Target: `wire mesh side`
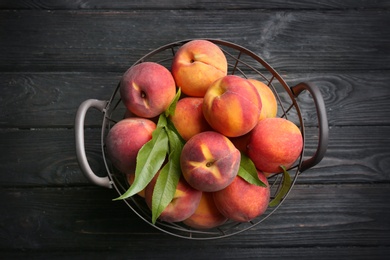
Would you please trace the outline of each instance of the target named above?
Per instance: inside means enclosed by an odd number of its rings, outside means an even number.
[[[246,78],[254,78],[259,80],[268,85],[275,95],[278,105],[278,117],[283,117],[293,122],[300,128],[303,138],[305,137],[305,131],[302,116],[298,105],[288,85],[276,71],[262,59],[254,53],[238,45],[229,42],[218,40],[206,39],[216,44],[221,48],[228,60],[228,75],[239,75]],[[131,210],[146,222],[165,233],[182,238],[203,240],[221,238],[234,235],[250,229],[256,226],[268,218],[277,210],[293,187],[296,180],[299,174],[299,165],[301,164],[304,152],[303,148],[301,155],[295,164],[288,169],[292,179],[292,184],[286,196],[280,202],[277,206],[268,208],[266,212],[252,221],[245,223],[241,223],[230,221],[216,228],[205,230],[195,230],[181,223],[169,223],[158,221],[153,225],[151,218],[151,212],[142,198],[137,195],[124,200]],[[118,84],[110,99],[102,126],[102,133],[101,137],[103,157],[108,175],[119,195],[122,195],[129,187],[126,176],[116,170],[110,162],[105,153],[105,137],[113,125],[124,117],[126,110],[121,101]],[[190,39],[165,45],[152,51],[141,58],[131,66],[147,61],[156,62],[170,69],[171,62],[177,50]],[[276,195],[282,185],[283,177],[280,173],[269,177],[268,181],[271,188],[271,199]]]

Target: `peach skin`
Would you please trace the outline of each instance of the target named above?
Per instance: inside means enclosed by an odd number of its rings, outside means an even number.
[[[126,118],[115,124],[109,131],[105,139],[107,156],[116,168],[123,173],[128,173],[135,172],[136,158],[141,147],[152,138],[152,132],[156,129],[156,124],[149,119],[141,118]]]
[[[193,188],[182,178],[180,178],[178,183],[174,197],[172,200],[164,210],[159,217],[160,220],[168,222],[180,222],[190,217],[195,211],[198,207],[203,192],[197,190]],[[154,187],[157,179],[158,173],[152,180],[145,188],[145,200],[147,204],[150,209],[152,208],[152,199]]]
[[[276,97],[275,96],[271,89],[267,85],[262,82],[255,79],[248,79],[256,88],[258,90],[261,100],[262,104],[262,108],[259,120],[261,120],[265,118],[271,118],[276,117],[278,108],[277,103]]]
[[[206,131],[193,136],[183,147],[180,159],[180,163],[183,176],[190,185],[196,189],[207,192],[213,192],[224,188],[231,183],[238,172],[241,156],[239,151],[228,138],[217,132],[211,131]]]
[[[223,76],[227,75],[227,70],[228,66],[226,57],[220,48],[215,44],[209,41],[200,39],[198,40],[193,40],[182,45],[176,53],[172,62],[172,74],[176,82],[177,86],[181,88],[183,93],[189,96],[198,97],[203,97],[211,83]]]
[[[211,128],[208,123],[204,117],[202,110],[203,98],[189,97],[184,97],[177,102],[175,113],[171,116],[171,120],[177,130],[184,140],[188,141],[191,137],[198,133],[211,130]]]
[[[158,116],[168,108],[176,93],[176,86],[172,75],[168,69],[158,63],[152,62],[142,62],[128,69],[123,76],[120,83],[120,95],[125,106],[130,112],[140,117],[151,118]]]
[[[234,75],[229,75],[215,81],[209,88],[204,97],[203,108],[203,113],[207,121],[213,129],[229,137],[235,137],[243,135],[251,131],[258,122],[262,107],[261,99],[257,90],[248,80]]]
[[[203,192],[199,205],[194,214],[182,222],[186,225],[196,229],[210,229],[224,224],[228,220],[225,216],[221,214],[214,203],[213,194],[208,192]]]
[[[295,124],[288,120],[283,118],[267,118],[260,121],[252,131],[247,147],[248,155],[258,169],[265,172],[272,173],[278,173],[283,171],[279,166],[284,166],[287,170],[297,160],[301,153],[303,146],[303,138],[300,129]]]
[[[267,187],[263,187],[251,184],[246,181],[239,176],[236,177],[232,183],[223,190],[213,193],[214,201],[219,211],[226,217],[232,220],[240,222],[247,222],[263,214],[268,207],[270,196],[270,188],[267,179],[263,173],[258,172],[259,179],[268,186]]]

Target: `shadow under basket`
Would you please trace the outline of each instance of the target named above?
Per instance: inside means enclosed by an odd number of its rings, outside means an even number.
[[[228,60],[228,75],[236,75],[246,78],[255,78],[268,85],[275,95],[278,105],[278,117],[286,118],[296,124],[301,131],[304,142],[303,149],[300,156],[294,165],[287,170],[291,180],[291,184],[283,197],[276,205],[269,207],[265,213],[249,222],[242,223],[230,221],[216,228],[205,230],[196,230],[181,223],[170,223],[158,221],[153,225],[151,213],[143,198],[135,195],[127,199],[123,200],[131,210],[146,222],[165,233],[182,238],[204,240],[228,237],[253,228],[271,216],[279,207],[292,189],[299,175],[320,162],[325,154],[328,142],[328,125],[325,106],[321,93],[316,85],[309,82],[302,82],[290,88],[283,78],[269,65],[253,52],[243,47],[227,41],[212,39],[204,39],[212,42],[220,47]],[[76,115],[75,124],[76,153],[81,170],[92,183],[108,188],[114,188],[120,196],[127,191],[129,186],[125,176],[114,168],[107,157],[105,151],[105,137],[112,126],[123,118],[126,110],[120,97],[118,84],[109,100],[87,99],[79,107]],[[84,122],[86,113],[91,108],[95,108],[102,112],[101,149],[105,166],[107,172],[99,176],[95,174],[88,163],[84,142]],[[318,134],[317,146],[309,157],[305,155],[306,137],[303,117],[297,99],[300,93],[308,91],[314,103],[317,120]],[[194,39],[189,39],[168,44],[156,49],[139,59],[134,65],[147,61],[159,63],[169,69],[176,51],[184,44]],[[275,174],[267,178],[271,188],[271,200],[278,194],[285,180],[284,174]]]

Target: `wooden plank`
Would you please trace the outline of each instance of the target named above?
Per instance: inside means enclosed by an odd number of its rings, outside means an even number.
[[[389,75],[387,71],[368,71],[363,73],[334,72],[317,74],[291,74],[283,75],[288,83],[293,86],[301,82],[311,82],[319,88],[325,103],[328,122],[330,127],[337,126],[358,126],[389,125],[390,121],[388,105],[390,98],[390,90],[387,85],[388,77],[384,75]],[[312,125],[317,122],[316,112],[312,97],[308,92],[304,92],[297,99],[305,120],[305,124]]]
[[[38,129],[36,130],[2,130],[0,134],[0,149],[2,153],[0,161],[1,181],[3,186],[25,185],[29,186],[54,185],[83,185],[90,184],[81,172],[76,158],[74,130],[70,129],[58,129],[42,130]],[[106,175],[106,171],[102,159],[102,155],[100,143],[100,129],[89,131],[85,133],[85,147],[90,165],[97,175]]]
[[[13,130],[9,129],[0,131],[0,183],[2,187],[19,186],[64,186],[91,185],[83,175],[80,170],[75,153],[73,129],[48,129],[26,130]],[[390,144],[389,127],[362,127],[331,127],[328,150],[322,162],[313,168],[301,174],[298,179],[298,183],[361,183],[386,182],[390,181],[389,168],[390,157],[389,148]],[[85,142],[87,155],[92,169],[100,176],[106,176],[106,171],[102,159],[100,140],[100,129],[86,129],[85,134]],[[317,128],[308,129],[305,152],[305,159],[313,155],[317,146]]]
[[[389,144],[390,140],[388,133],[388,127],[356,126],[358,127],[331,127],[329,131],[329,144],[324,158],[319,164],[306,172],[302,173],[299,177],[298,182],[303,183],[307,182],[312,183],[370,183],[378,181],[382,181],[387,182],[390,176],[388,169],[390,166],[388,156],[390,156]],[[313,138],[317,131],[313,129],[309,133],[309,138],[306,140],[307,154],[312,155],[317,147],[317,139]]]
[[[105,1],[101,0],[89,1],[52,1],[46,1],[36,0],[32,1],[20,0],[15,1],[0,1],[0,9],[138,9],[212,9],[220,9],[224,10],[231,9],[245,9],[249,8],[254,9],[320,9],[332,10],[334,9],[379,8],[386,8],[390,7],[389,1],[368,1],[364,0],[332,1],[313,1],[303,0],[291,2],[289,1],[284,2],[272,0],[262,1],[253,0],[247,1],[236,1],[232,0],[224,1],[194,1],[190,0],[182,1],[160,1],[156,0],[138,1]]]
[[[0,73],[0,85],[2,89],[0,108],[2,112],[0,116],[0,126],[10,128],[15,127],[19,128],[44,127],[73,127],[77,109],[84,100],[93,99],[109,100],[119,81],[120,77],[118,73]],[[101,126],[102,118],[102,114],[92,110],[87,114],[85,124],[87,126]]]
[[[375,70],[388,70],[390,66],[389,46],[390,42],[390,17],[386,11],[377,10],[321,11],[223,10],[223,12],[210,10],[149,10],[127,11],[35,11],[23,10],[13,11],[1,10],[0,15],[0,34],[2,38],[0,42],[0,71],[63,71],[122,72],[142,55],[158,47],[174,41],[190,38],[221,38],[243,46],[255,52],[278,70],[284,72],[306,72],[316,70],[326,71]],[[155,26],[163,22],[164,26]]]
[[[2,91],[0,99],[0,127],[7,128],[73,127],[77,109],[83,101],[91,98],[105,100],[109,100],[119,81],[122,73],[0,73],[0,84]],[[339,72],[327,73],[290,73],[282,75],[291,87],[300,82],[310,81],[317,85],[320,89],[325,102],[327,115],[330,126],[390,125],[390,108],[388,104],[390,100],[390,90],[387,83],[390,79],[389,73],[385,71],[362,73]],[[311,126],[317,125],[317,114],[312,99],[307,92],[301,94],[298,101],[306,125]],[[85,123],[86,127],[101,127],[102,113],[88,112]],[[374,91],[368,91],[368,86],[374,86]]]
[[[171,1],[167,4],[161,1],[147,0],[141,3],[118,1],[29,1],[0,1],[0,139],[0,206],[0,254],[3,259],[25,258],[76,259],[95,258],[174,259],[178,258],[225,259],[261,258],[318,259],[387,259],[390,252],[389,157],[389,92],[388,88],[390,63],[389,1],[306,1],[284,2],[274,0],[260,1]],[[119,195],[114,191],[92,185],[81,173],[75,157],[73,120],[78,105],[87,98],[107,99],[124,71],[139,57],[161,45],[177,40],[197,37],[221,38],[235,42],[255,51],[283,75],[291,85],[308,79],[320,87],[326,103],[330,126],[329,150],[320,165],[301,174],[287,199],[274,215],[252,230],[229,238],[207,241],[188,241],[166,235],[144,222],[123,203],[111,201]],[[100,112],[90,111],[86,123],[86,149],[92,169],[101,175],[105,173],[100,150]],[[314,126],[316,118],[310,95],[303,93],[299,98],[307,131],[305,155],[309,156],[315,151],[317,130]]]
[[[134,254],[141,254],[153,247],[153,252],[168,252],[172,250],[181,253],[193,249],[195,242],[197,248],[201,247],[208,254],[216,249],[220,252],[232,253],[231,249],[251,249],[253,254],[261,254],[262,248],[274,249],[276,254],[279,245],[284,248],[317,248],[339,248],[356,248],[361,252],[365,248],[390,249],[390,227],[388,219],[390,211],[389,198],[389,184],[337,185],[296,185],[283,205],[269,218],[251,230],[228,238],[206,241],[191,242],[168,235],[154,228],[139,218],[122,202],[110,200],[116,196],[115,191],[97,187],[20,189],[14,188],[0,190],[3,213],[0,218],[2,224],[0,240],[0,250],[26,250],[65,251],[69,250],[86,251],[125,250]],[[174,244],[175,248],[167,248],[167,244]]]
[[[130,253],[125,248],[120,250],[112,250],[76,251],[70,250],[62,251],[31,250],[23,251],[17,250],[13,251],[9,250],[0,252],[5,259],[17,259],[21,258],[36,259],[75,259],[134,259],[177,259],[178,257],[188,259],[256,259],[260,258],[273,259],[296,259],[303,260],[322,259],[326,260],[330,259],[363,260],[387,259],[390,251],[389,247],[308,247],[290,248],[268,247],[259,246],[254,248],[233,248],[229,249],[223,248],[210,248],[210,251],[201,250],[195,245],[182,248],[176,248],[169,247],[150,250],[146,244],[144,247],[132,250]]]

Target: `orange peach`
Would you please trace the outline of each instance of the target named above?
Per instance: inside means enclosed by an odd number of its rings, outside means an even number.
[[[203,108],[203,113],[207,121],[213,129],[229,137],[235,137],[243,135],[251,131],[255,126],[259,120],[262,106],[260,97],[257,90],[248,80],[238,76],[232,75],[228,75],[217,80],[210,86],[204,97]]]
[[[239,151],[228,138],[217,132],[211,131],[205,131],[194,136],[186,142],[181,152],[180,162],[182,173],[187,182],[196,189],[207,192],[213,192],[224,188],[232,182],[238,172],[241,156]]]
[[[220,48],[215,44],[208,40],[196,39],[198,40],[193,40],[186,43],[180,47],[173,58],[171,71],[176,82],[177,86],[181,88],[182,92],[189,96],[199,97],[203,97],[211,83],[223,76],[227,75],[227,70],[228,66],[226,57]]]
[[[199,205],[195,212],[190,217],[183,221],[183,223],[193,228],[198,229],[208,229],[213,228],[219,226],[223,224],[227,221],[227,218],[219,212],[215,205],[213,197],[213,193],[203,192]]]
[[[262,103],[262,108],[259,120],[261,120],[265,118],[271,118],[276,117],[278,108],[276,98],[269,86],[258,80],[254,79],[248,79],[256,88],[258,90]]]
[[[175,193],[174,197],[168,205],[163,211],[159,217],[160,220],[168,222],[180,222],[188,218],[193,215],[197,208],[201,200],[202,192],[193,188],[181,177],[179,180]],[[147,204],[150,209],[152,208],[152,200],[154,188],[158,175],[158,173],[152,180],[145,188],[145,200]]]
[[[188,141],[191,137],[198,133],[206,131],[211,130],[211,128],[205,119],[202,110],[203,98],[191,97],[187,97],[180,99],[177,103],[174,115],[171,116],[171,120],[177,130],[184,140]]]
[[[120,83],[120,95],[124,104],[129,111],[138,116],[148,118],[156,117],[166,110],[172,101],[176,93],[176,86],[172,75],[168,69],[158,63],[152,62],[142,62],[128,69],[123,76]]]
[[[105,140],[107,156],[116,168],[123,173],[130,173],[135,172],[136,160],[138,152],[142,146],[152,138],[152,132],[156,129],[156,124],[149,119],[139,118],[128,118],[120,121],[111,128],[108,133]]]
[[[251,184],[246,181],[239,176],[236,177],[232,183],[223,190],[213,193],[214,202],[220,212],[229,219],[240,222],[248,222],[261,215],[265,212],[268,207],[270,196],[270,188],[267,179],[263,173],[258,172],[259,179],[265,183],[268,187],[263,187]]]
[[[248,156],[254,163],[257,169],[270,173],[277,173],[282,171],[281,166],[288,168],[296,161],[302,152],[303,144],[303,138],[300,129],[292,122],[283,118],[267,118],[260,121],[256,127],[252,130],[248,145]]]

